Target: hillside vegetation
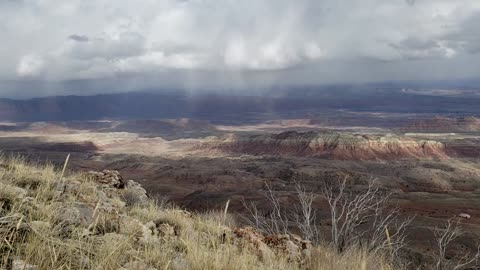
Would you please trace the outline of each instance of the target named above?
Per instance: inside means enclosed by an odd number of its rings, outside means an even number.
[[[28,164],[20,159],[0,159],[0,268],[1,269],[191,269],[392,269],[397,269],[378,253],[374,254],[355,248],[350,248],[339,253],[334,249],[326,246],[315,246],[298,236],[291,234],[266,236],[251,227],[239,228],[228,211],[201,213],[191,213],[164,202],[157,202],[150,199],[143,188],[132,180],[125,181],[115,170],[93,173],[69,173],[64,176],[53,166]]]

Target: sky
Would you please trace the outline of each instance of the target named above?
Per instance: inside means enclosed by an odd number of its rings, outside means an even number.
[[[91,92],[122,91],[150,88],[233,88],[268,87],[274,85],[371,82],[395,80],[449,80],[467,78],[480,78],[480,1],[474,0],[207,0],[0,0],[0,96],[36,96],[48,94],[64,94],[82,92],[71,84],[89,85],[86,89]]]

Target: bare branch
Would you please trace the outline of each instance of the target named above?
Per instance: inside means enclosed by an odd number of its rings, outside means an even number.
[[[475,254],[466,254],[460,258],[456,258],[453,260],[447,260],[446,255],[447,249],[452,242],[464,233],[462,231],[459,227],[460,223],[452,219],[448,219],[446,224],[444,228],[435,228],[433,231],[436,241],[438,252],[435,267],[437,270],[452,269],[456,270],[465,269],[477,263],[480,259],[480,245],[478,245],[477,250]]]
[[[298,183],[296,185],[296,191],[300,206],[300,209],[295,208],[296,225],[302,233],[305,239],[313,242],[318,243],[320,239],[320,233],[316,221],[316,211],[313,207],[313,202],[317,196],[314,194],[306,191],[306,189]]]
[[[286,212],[282,209],[281,205],[280,200],[273,190],[271,184],[265,183],[266,188],[265,197],[268,202],[271,209],[268,213],[261,213],[254,202],[248,203],[243,200],[243,205],[250,215],[244,217],[248,224],[267,234],[273,235],[274,234],[284,234],[288,232],[289,217]]]
[[[354,194],[346,190],[347,178],[344,178],[337,188],[331,185],[327,185],[323,188],[322,193],[330,206],[331,222],[332,226],[331,233],[333,245],[341,252],[347,247],[359,244],[367,247],[370,251],[375,252],[389,250],[392,257],[396,257],[398,253],[405,245],[406,229],[413,219],[400,219],[398,208],[387,209],[390,194],[383,194],[375,184],[374,180],[370,180],[366,190],[358,194]]]

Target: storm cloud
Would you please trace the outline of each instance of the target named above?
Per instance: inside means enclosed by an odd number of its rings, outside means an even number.
[[[444,79],[478,76],[480,55],[480,2],[476,0],[394,0],[390,1],[370,0],[300,0],[296,1],[284,0],[241,1],[227,0],[112,0],[83,1],[23,0],[19,1],[0,1],[0,31],[3,35],[0,50],[0,80],[37,80],[52,81],[105,79],[123,76],[165,77],[169,74],[178,74],[170,82],[181,81],[177,84],[209,85],[210,81],[201,80],[202,74],[209,73],[208,79],[223,75],[220,85],[236,84],[263,76],[265,80],[280,83],[307,83],[366,81],[379,81],[395,79]]]

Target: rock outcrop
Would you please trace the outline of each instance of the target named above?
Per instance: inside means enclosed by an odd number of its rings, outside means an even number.
[[[180,235],[180,228],[171,222],[157,219],[150,222],[144,223],[134,218],[128,217],[125,212],[127,206],[144,206],[150,202],[146,191],[136,182],[132,180],[125,180],[118,171],[110,170],[105,170],[101,172],[87,172],[86,182],[69,179],[68,180],[57,178],[35,185],[46,185],[47,188],[41,196],[48,194],[50,201],[45,204],[37,198],[29,197],[30,193],[37,192],[38,187],[30,184],[23,188],[10,184],[0,183],[0,235],[13,231],[24,234],[30,233],[38,235],[54,236],[60,239],[67,239],[78,233],[83,238],[87,238],[94,242],[126,242],[128,238],[120,231],[137,226],[139,232],[144,232],[137,235],[138,241],[146,242],[152,239],[157,242],[162,237]],[[7,269],[40,269],[35,265],[30,264],[19,258],[7,260]],[[30,219],[39,209],[51,206],[52,211],[50,221]],[[140,261],[126,263],[121,269],[140,269],[151,270],[155,269]],[[91,269],[87,266],[91,263],[87,257],[75,263],[82,265],[81,269]],[[16,214],[6,214],[13,209],[13,204],[22,205]]]
[[[203,147],[222,150],[228,152],[241,153],[257,155],[280,155],[313,156],[332,159],[351,160],[389,159],[406,158],[449,158],[446,153],[444,144],[439,142],[428,140],[417,140],[390,134],[384,136],[330,132],[307,132],[303,133],[294,131],[290,131],[272,135],[260,135],[240,136],[231,134],[220,138],[211,138],[198,147]]]
[[[112,186],[113,187],[122,189],[126,186],[126,182],[117,170],[104,170],[101,172],[90,171],[89,174],[90,175],[99,183]]]
[[[253,228],[249,227],[244,228],[238,228],[233,231],[233,233],[237,240],[242,240],[250,245],[257,253],[262,258],[268,257],[275,253],[281,253],[289,259],[289,260],[294,261],[302,262],[306,260],[310,260],[313,247],[311,242],[303,239],[299,236],[294,234],[287,234],[271,235],[265,236]]]

